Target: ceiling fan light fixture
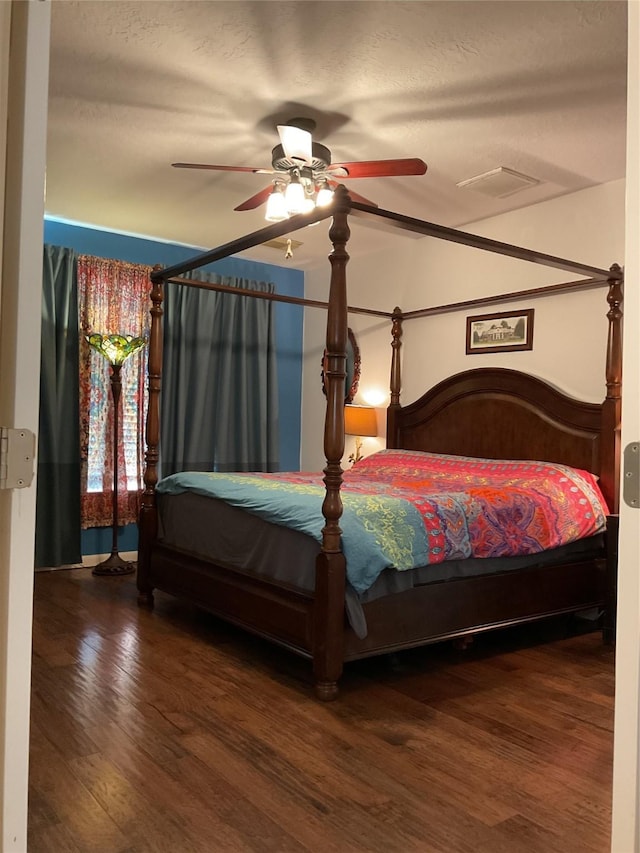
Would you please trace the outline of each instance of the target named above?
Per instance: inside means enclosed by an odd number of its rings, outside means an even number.
[[[318,207],[325,207],[332,203],[333,197],[333,191],[328,187],[326,183],[323,183],[318,189],[315,202]]]
[[[305,206],[305,190],[297,174],[294,173],[291,177],[290,181],[286,188],[284,197],[287,211],[290,216],[304,212]]]
[[[277,222],[286,220],[289,216],[284,195],[278,186],[274,186],[273,190],[269,196],[267,202],[265,217],[266,221]]]

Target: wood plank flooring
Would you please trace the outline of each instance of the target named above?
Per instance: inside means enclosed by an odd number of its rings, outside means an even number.
[[[96,578],[86,569],[36,573],[35,594],[29,825],[29,853],[384,853],[606,853],[609,849],[613,727],[613,653],[585,623],[560,621],[482,636],[465,652],[444,644],[348,665],[337,702],[321,704],[313,696],[309,664],[159,593],[154,613],[138,609],[133,578]]]

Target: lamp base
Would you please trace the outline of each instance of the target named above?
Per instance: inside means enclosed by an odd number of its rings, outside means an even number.
[[[92,575],[103,576],[115,576],[126,575],[134,573],[137,565],[133,562],[123,560],[117,552],[112,552],[110,556],[101,563],[95,566],[92,570]]]

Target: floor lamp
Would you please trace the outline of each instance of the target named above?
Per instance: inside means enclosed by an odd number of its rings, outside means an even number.
[[[135,564],[122,559],[118,552],[118,457],[119,435],[119,403],[121,392],[121,380],[120,373],[124,361],[147,344],[145,339],[128,335],[112,334],[93,334],[86,337],[88,343],[108,361],[111,369],[110,380],[113,404],[113,427],[112,440],[113,462],[112,517],[112,548],[110,556],[92,569],[92,574],[109,576],[130,574],[135,571]]]

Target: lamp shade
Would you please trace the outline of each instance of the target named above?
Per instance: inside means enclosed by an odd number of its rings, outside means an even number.
[[[107,359],[112,366],[122,365],[127,358],[135,353],[146,344],[146,339],[127,335],[113,334],[103,335],[95,333],[87,336],[87,340],[91,347],[97,351]]]
[[[362,436],[377,436],[377,418],[375,409],[371,407],[352,405],[347,405],[344,407],[345,427],[345,433],[349,435]]]
[[[292,215],[304,212],[305,193],[304,188],[297,176],[293,176],[285,191],[285,202],[288,213]]]
[[[320,207],[324,207],[328,205],[332,202],[333,198],[333,191],[325,184],[318,189],[316,200],[316,205]]]
[[[276,186],[268,198],[265,219],[268,221],[278,222],[287,219],[289,215],[286,206],[284,195]]]

